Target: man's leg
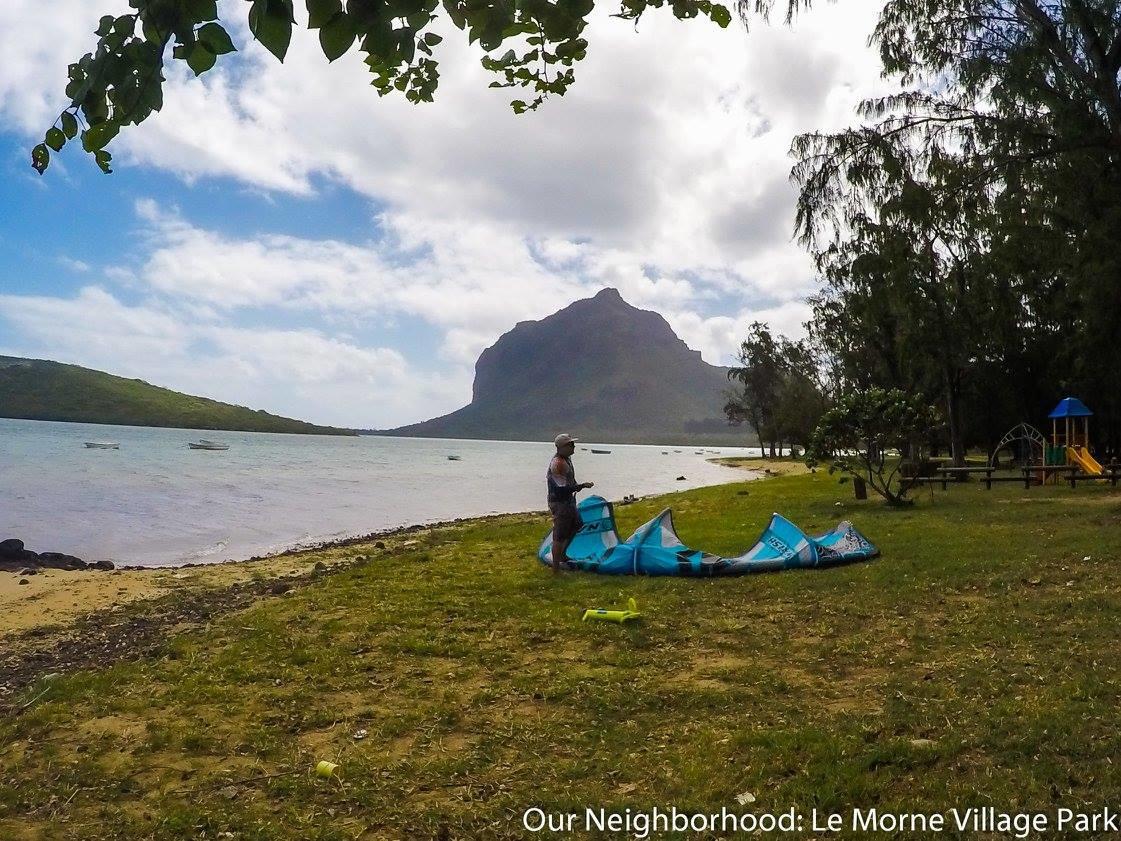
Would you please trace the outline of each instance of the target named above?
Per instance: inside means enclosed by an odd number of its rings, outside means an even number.
[[[565,558],[568,540],[557,540],[554,535],[552,546],[552,570],[554,574],[558,573],[561,569],[561,565]]]

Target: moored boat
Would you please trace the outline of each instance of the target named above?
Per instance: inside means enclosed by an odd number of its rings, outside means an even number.
[[[594,448],[589,451],[594,454],[610,454],[611,450],[594,449]]]
[[[120,444],[115,442],[84,442],[85,448],[98,449],[120,449]]]
[[[204,439],[201,439],[197,442],[188,442],[189,449],[198,450],[224,451],[229,449],[229,445]]]

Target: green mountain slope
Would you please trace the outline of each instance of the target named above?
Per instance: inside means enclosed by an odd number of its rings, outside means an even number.
[[[729,426],[723,415],[724,393],[728,386],[727,369],[704,363],[699,352],[689,349],[660,314],[631,307],[615,289],[608,288],[589,299],[580,300],[543,320],[519,323],[479,356],[477,363],[471,404],[446,416],[389,431],[393,434],[429,437],[460,437],[526,440],[551,440],[558,431],[568,431],[590,441],[750,444],[746,430]]]
[[[352,430],[321,426],[154,386],[140,380],[125,378],[78,366],[49,361],[0,356],[0,417],[8,418],[216,430],[353,435]]]

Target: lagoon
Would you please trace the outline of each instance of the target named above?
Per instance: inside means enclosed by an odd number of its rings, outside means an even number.
[[[402,526],[492,514],[545,510],[545,471],[554,447],[549,443],[358,436],[344,437],[170,429],[0,419],[0,539],[20,537],[32,551],[60,551],[87,559],[150,566],[235,560]],[[627,494],[645,495],[742,480],[744,471],[707,462],[716,456],[761,455],[759,448],[705,447],[636,445],[582,442],[578,446],[612,451],[602,456],[578,449],[573,460],[579,481],[595,481],[594,492],[616,501]],[[228,451],[189,450],[186,443],[203,437],[231,445]],[[85,449],[85,441],[119,441],[120,450]]]

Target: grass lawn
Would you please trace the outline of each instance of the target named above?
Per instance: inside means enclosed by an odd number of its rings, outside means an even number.
[[[0,838],[522,838],[525,808],[581,812],[587,806],[751,811],[880,809],[947,812],[953,806],[993,806],[1008,810],[1096,807],[1121,802],[1121,629],[1121,494],[1104,487],[994,488],[971,484],[920,495],[915,508],[901,511],[851,499],[851,488],[820,472],[693,491],[616,509],[622,536],[669,504],[686,545],[736,555],[750,545],[775,510],[812,532],[849,518],[882,550],[882,557],[864,565],[721,580],[641,579],[569,574],[554,578],[533,559],[545,518],[518,516],[428,531],[380,550],[358,545],[344,550],[369,560],[167,640],[160,656],[29,686],[21,701],[51,689],[22,713],[0,722]],[[623,605],[632,595],[646,619],[628,626],[579,622],[584,607]],[[340,763],[340,778],[318,780],[309,772],[321,758]],[[756,801],[741,807],[734,798],[745,791]]]

